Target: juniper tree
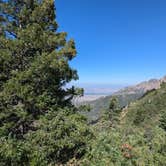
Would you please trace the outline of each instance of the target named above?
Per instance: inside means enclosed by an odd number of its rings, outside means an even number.
[[[37,135],[42,138],[49,133],[53,136],[46,140],[54,143],[49,146],[54,147],[56,139],[59,139],[65,138],[69,140],[62,145],[60,151],[57,146],[51,152],[55,154],[50,158],[61,158],[56,155],[57,153],[63,158],[61,155],[61,149],[65,156],[64,160],[75,154],[75,149],[79,149],[79,145],[82,146],[86,143],[79,138],[72,143],[74,137],[70,138],[71,131],[75,136],[81,137],[81,132],[87,132],[87,128],[82,129],[78,128],[85,125],[85,120],[81,115],[77,114],[78,109],[73,106],[72,101],[73,96],[78,94],[79,90],[74,88],[65,88],[65,85],[72,80],[77,80],[78,78],[77,72],[69,66],[69,62],[76,56],[76,50],[74,40],[66,40],[67,33],[63,32],[57,32],[58,26],[56,21],[55,4],[53,0],[10,0],[6,1],[0,1],[0,136],[4,138],[9,138],[19,140],[27,139],[27,135]],[[71,119],[71,117],[78,117],[74,120],[69,122],[65,122],[66,119]],[[59,123],[64,125],[59,130],[57,126]],[[58,129],[61,134],[59,136],[56,132]],[[73,145],[66,145],[69,141]],[[80,125],[76,125],[78,119]],[[43,142],[43,146],[47,147]],[[40,135],[42,130],[43,135]],[[75,131],[80,130],[80,132]]]

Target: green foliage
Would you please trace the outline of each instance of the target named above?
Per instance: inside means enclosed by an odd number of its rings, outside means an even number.
[[[117,98],[118,100],[119,105],[121,108],[125,107],[130,104],[130,103],[135,101],[139,99],[143,94],[143,92],[141,91],[136,91],[136,92],[132,94],[133,93],[129,94],[125,93],[113,95],[107,96],[103,98],[100,98],[94,101],[87,103],[90,104],[92,109],[91,110],[87,115],[88,119],[91,120],[95,120],[100,118],[103,113],[101,112],[104,110],[105,110],[109,109],[109,105],[112,98]]]
[[[69,113],[73,110],[65,109],[59,111],[59,113],[55,113],[49,112],[46,116],[41,118],[40,120],[36,121],[36,127],[39,128],[35,131],[32,131],[27,133],[24,140],[19,140],[8,137],[1,137],[0,149],[0,164],[5,166],[6,165],[34,165],[32,166],[38,165],[42,165],[44,166],[49,164],[53,165],[56,163],[66,163],[70,159],[74,157],[79,158],[85,154],[88,147],[89,142],[93,136],[91,132],[86,124],[86,120],[85,117],[78,114],[73,114]]]
[[[79,158],[86,152],[87,144],[92,137],[91,131],[89,130],[87,125],[86,124],[86,120],[83,115],[82,117],[80,114],[73,114],[69,113],[73,110],[66,110],[62,109],[58,114],[49,113],[46,117],[43,117],[37,124],[39,129],[37,131],[29,132],[27,138],[29,143],[30,141],[31,145],[33,145],[32,157],[33,157],[31,162],[41,158],[41,160],[37,162],[39,162],[39,165],[43,161],[47,161],[47,163],[64,163],[68,161],[69,159],[74,157]]]
[[[0,140],[0,165],[2,166],[11,165],[15,166],[18,165],[27,165],[29,158],[28,160],[29,149],[31,146],[25,141],[20,141],[16,139],[1,137]]]
[[[119,109],[118,99],[114,97],[112,98],[111,99],[109,105],[109,109],[114,112],[115,111],[118,109]]]
[[[121,110],[118,99],[114,97],[112,97],[109,104],[109,108],[103,111],[103,116],[102,114],[101,119],[103,119],[111,122],[113,128],[115,125],[116,125],[119,120],[119,115],[121,111]]]
[[[161,117],[159,121],[160,121],[159,126],[166,131],[166,111],[165,109],[161,115]]]
[[[144,166],[149,165],[160,166],[164,166],[165,164],[165,158],[166,136],[164,132],[164,131],[159,128],[150,129],[146,131],[142,131],[138,129],[133,128],[130,130],[130,134],[124,133],[123,133],[120,128],[119,130],[111,129],[109,126],[101,131],[96,131],[96,138],[92,143],[91,148],[82,161],[82,165],[90,165],[94,166],[96,165],[101,166],[99,165],[124,166],[128,165],[131,166]]]
[[[96,138],[92,142],[91,147],[86,155],[82,161],[82,165],[90,165],[94,166],[98,165],[127,166],[144,166],[148,165],[157,166],[165,166],[166,156],[166,134],[164,130],[165,114],[165,109],[166,87],[164,83],[160,89],[149,92],[140,99],[133,103],[132,103],[119,114],[120,122],[115,124],[112,128],[112,126],[106,118],[105,122],[103,119],[93,126]],[[115,108],[116,103],[114,99],[111,103],[111,108]]]
[[[55,4],[53,0],[25,0],[21,1],[17,0],[10,0],[6,1],[0,1],[0,89],[0,165],[34,165],[54,165],[58,163],[64,163],[73,158],[79,158],[83,156],[86,151],[88,142],[92,135],[85,117],[78,113],[83,109],[74,107],[71,100],[77,95],[82,95],[83,90],[74,87],[66,88],[66,84],[73,80],[77,80],[78,76],[76,71],[70,67],[69,62],[76,56],[76,50],[74,40],[66,40],[67,33],[63,32],[57,32],[58,25],[56,24]]]
[[[99,134],[96,139],[92,144],[92,148],[91,149],[84,160],[83,161],[83,165],[93,165],[100,166],[109,165],[111,166],[120,164],[123,157],[121,153],[120,146],[120,138],[118,133],[114,132],[103,132]]]
[[[53,0],[22,0],[9,0],[7,1],[0,1],[0,165],[5,166],[9,166],[30,165],[34,166],[59,165],[86,165],[103,166],[107,165],[126,166],[164,166],[166,154],[165,112],[166,84],[162,84],[160,89],[151,91],[144,95],[140,100],[135,101],[142,96],[142,93],[125,95],[116,95],[118,99],[108,97],[103,99],[104,103],[99,101],[99,106],[106,106],[106,118],[102,118],[98,123],[89,127],[86,118],[78,112],[85,110],[89,110],[89,106],[81,106],[77,108],[72,104],[72,100],[75,96],[83,94],[83,90],[74,87],[66,88],[66,84],[73,80],[77,80],[78,76],[76,71],[70,67],[69,62],[76,56],[76,50],[74,40],[66,41],[66,32],[57,32],[58,25],[56,24],[55,4]],[[122,110],[120,108],[129,104],[129,106]],[[136,102],[128,104],[132,101]]]
[[[157,125],[159,125],[159,120],[161,116],[162,113],[163,115],[163,110],[165,110],[166,105],[165,101],[166,95],[166,87],[165,85],[161,85],[163,86],[159,89],[154,91],[154,90],[145,95],[145,96],[136,102],[130,104],[126,112],[126,116],[123,118],[122,123],[124,123],[124,129],[126,126],[126,128],[131,125],[131,126],[135,125],[135,127],[140,127],[144,128],[153,127]]]

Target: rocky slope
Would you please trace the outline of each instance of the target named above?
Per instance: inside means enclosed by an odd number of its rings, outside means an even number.
[[[166,76],[160,79],[152,79],[148,81],[143,82],[134,86],[127,87],[118,91],[118,92],[113,93],[112,95],[100,98],[94,101],[88,102],[88,104],[90,104],[92,109],[91,110],[88,114],[88,117],[93,120],[95,120],[100,117],[101,111],[107,109],[108,109],[109,103],[112,97],[117,97],[119,101],[121,107],[124,107],[131,103],[140,98],[147,92],[154,89],[159,89],[162,82],[166,82]]]
[[[166,82],[166,76],[162,77],[164,78],[158,79],[152,79],[148,81],[143,82],[134,86],[127,87],[113,94],[114,95],[130,94],[133,94],[139,92],[137,91],[145,93],[150,90],[155,89],[159,89],[162,82]]]

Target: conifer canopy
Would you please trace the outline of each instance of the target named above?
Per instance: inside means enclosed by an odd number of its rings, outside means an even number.
[[[89,134],[86,124],[86,119],[77,112],[79,111],[72,103],[72,98],[82,92],[74,87],[66,88],[66,84],[73,80],[77,80],[78,76],[76,71],[70,67],[69,63],[76,55],[76,50],[74,40],[66,40],[67,32],[57,32],[58,26],[56,21],[55,4],[54,0],[10,0],[4,1],[0,0],[0,5],[0,139],[0,165],[17,165],[25,163],[28,164],[32,162],[32,165],[39,165],[60,162],[65,162],[73,157],[79,157],[84,153],[86,144]]]

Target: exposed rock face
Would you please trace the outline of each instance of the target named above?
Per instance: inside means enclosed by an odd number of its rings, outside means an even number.
[[[150,90],[155,89],[159,89],[162,82],[166,82],[166,76],[160,79],[152,79],[148,81],[143,82],[134,86],[127,87],[115,93],[114,94],[114,95],[125,94],[133,94],[139,91],[140,92],[144,93]]]

